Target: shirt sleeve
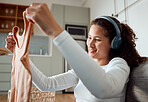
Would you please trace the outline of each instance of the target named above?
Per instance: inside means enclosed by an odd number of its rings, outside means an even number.
[[[77,76],[73,70],[69,70],[68,72],[53,76],[49,77],[45,76],[32,62],[30,59],[29,61],[32,75],[33,84],[42,91],[54,91],[66,89],[71,87],[77,84],[78,80]]]
[[[129,75],[130,69],[125,60],[120,58],[118,58],[110,62],[108,66],[111,68],[106,68],[109,70],[105,70],[91,57],[79,46],[69,34],[67,31],[64,31],[54,39],[54,43],[62,54],[63,55],[74,70],[75,72],[81,80],[86,87],[92,94],[98,98],[109,98],[117,95],[122,92],[123,88],[124,88],[127,81]]]

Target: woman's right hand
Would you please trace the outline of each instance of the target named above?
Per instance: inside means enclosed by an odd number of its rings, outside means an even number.
[[[33,22],[37,25],[38,25],[38,26],[42,31],[53,39],[60,34],[63,30],[58,24],[55,20],[53,16],[52,15],[52,14],[47,5],[48,4],[40,3],[33,3],[25,10],[26,14],[26,17],[28,21]]]
[[[11,32],[10,32],[6,39],[5,38],[6,43],[5,47],[10,51],[13,53],[14,52],[14,48],[16,43]]]

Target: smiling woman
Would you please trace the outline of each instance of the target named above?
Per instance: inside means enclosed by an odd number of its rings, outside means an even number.
[[[76,102],[125,102],[126,86],[129,79],[130,70],[136,67],[141,63],[145,61],[145,58],[142,58],[138,53],[135,48],[135,42],[136,36],[130,27],[126,24],[121,23],[115,18],[109,16],[105,16],[100,18],[97,18],[93,20],[90,26],[90,30],[89,32],[90,36],[88,40],[88,45],[89,55],[82,49],[70,35],[67,31],[63,30],[58,24],[53,17],[47,5],[48,4],[34,3],[30,7],[26,9],[26,13],[28,11],[26,18],[35,22],[42,31],[48,36],[53,39],[53,42],[58,49],[68,62],[73,69],[67,72],[52,76],[45,76],[36,66],[30,59],[29,61],[32,75],[33,83],[39,90],[44,91],[56,91],[66,89],[76,85],[74,91]],[[117,46],[113,46],[118,44],[121,40],[122,37],[122,43]]]
[[[109,63],[109,61],[107,60],[110,49],[111,48],[110,41],[107,36],[106,38],[103,34],[105,33],[104,32],[102,29],[103,28],[97,25],[92,25],[90,29],[89,34],[87,41],[88,51],[89,51],[89,55],[93,58],[101,65],[105,65]],[[99,60],[103,59],[102,61]],[[104,59],[105,57],[107,59]]]

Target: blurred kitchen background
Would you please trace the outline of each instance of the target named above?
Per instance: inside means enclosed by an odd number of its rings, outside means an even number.
[[[82,46],[84,50],[87,50],[86,43],[87,35],[90,21],[97,17],[105,15],[114,16],[122,22],[126,23],[136,32],[138,39],[136,42],[138,52],[143,56],[148,56],[148,46],[147,48],[148,39],[147,41],[148,36],[147,32],[148,22],[148,15],[147,11],[148,7],[148,0],[0,0],[0,48],[5,48],[5,39],[10,31],[14,25],[20,26],[20,33],[24,32],[23,31],[23,24],[22,13],[25,9],[27,7],[33,2],[47,3],[47,4],[56,20],[63,29],[67,30],[80,46]],[[34,63],[46,76],[50,76],[65,72],[65,71],[71,69],[67,62],[60,53],[54,45],[51,39],[47,36],[35,25],[34,26],[31,37],[30,48],[29,52],[30,54],[30,58]],[[10,79],[12,55],[11,53],[5,56],[0,56],[0,94],[5,94],[10,88]],[[64,90],[64,92],[73,92],[73,88],[68,90]],[[63,92],[62,90],[58,92]]]

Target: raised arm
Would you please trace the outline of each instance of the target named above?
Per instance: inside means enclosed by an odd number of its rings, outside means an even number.
[[[54,91],[66,89],[71,87],[77,84],[78,80],[77,76],[73,70],[71,70],[67,72],[62,74],[56,75],[49,77],[48,77],[41,72],[32,62],[31,60],[29,61],[32,75],[32,79],[35,86],[39,88],[40,90],[45,91]]]
[[[64,31],[58,36],[54,39],[54,43],[58,48],[63,55],[74,70],[83,83],[91,93],[95,96],[99,98],[109,98],[114,96],[117,95],[122,92],[128,79],[129,74],[130,70],[129,67],[124,59],[120,58],[115,58],[106,66],[107,70],[105,70],[94,60],[80,47],[66,31]]]
[[[130,69],[129,68],[125,60],[124,60],[120,58],[113,59],[113,61],[111,61],[108,67],[110,67],[111,68],[105,71],[102,67],[98,65],[98,63],[91,58],[78,44],[74,41],[66,31],[63,32],[63,30],[56,22],[46,4],[33,3],[27,10],[26,8],[27,15],[27,19],[32,21],[38,25],[44,33],[48,35],[53,39],[55,44],[63,55],[67,60],[83,83],[91,93],[95,96],[99,98],[108,98],[119,94],[123,89],[124,88],[128,78]]]

